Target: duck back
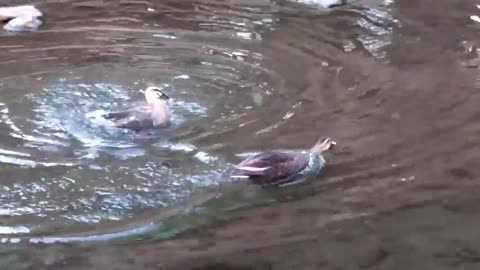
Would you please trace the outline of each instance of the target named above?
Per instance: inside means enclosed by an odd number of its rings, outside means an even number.
[[[292,181],[294,177],[308,166],[310,157],[309,153],[305,152],[288,153],[282,152],[264,152],[266,153],[261,153],[245,160],[236,166],[235,167],[231,174],[232,178],[243,178],[248,179],[257,184],[264,185],[273,185]]]

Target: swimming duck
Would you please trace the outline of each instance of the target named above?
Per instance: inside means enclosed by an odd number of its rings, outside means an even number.
[[[40,11],[33,6],[25,5],[26,6],[2,7],[0,9],[0,21],[8,21],[4,27],[5,30],[14,32],[25,31],[32,31],[37,29],[42,24],[42,20],[38,20],[44,15]]]
[[[328,150],[333,149],[336,144],[331,138],[328,137],[319,139],[315,145],[311,149],[293,152],[284,152],[278,151],[264,152],[253,156],[243,161],[234,167],[230,177],[233,179],[247,179],[256,184],[265,185],[287,185],[303,181],[307,178],[318,174],[325,164],[325,160],[322,153]]]
[[[162,127],[166,127],[170,125],[170,113],[168,108],[167,101],[170,97],[157,87],[148,87],[144,92],[145,98],[148,106],[140,107],[134,109],[107,113],[107,114],[102,117],[113,121],[116,127],[133,130],[138,132],[142,130]]]

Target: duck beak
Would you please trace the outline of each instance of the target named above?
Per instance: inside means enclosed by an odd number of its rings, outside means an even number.
[[[337,143],[334,141],[332,141],[330,145],[329,149],[332,150],[336,147]]]

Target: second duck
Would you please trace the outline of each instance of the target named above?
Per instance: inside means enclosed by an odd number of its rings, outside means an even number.
[[[246,159],[234,167],[230,174],[231,179],[244,179],[249,180],[256,184],[264,186],[269,185],[275,185],[279,186],[288,185],[300,182],[318,174],[325,165],[325,160],[322,154],[325,152],[334,148],[337,143],[327,136],[319,139],[315,145],[311,149],[291,152],[275,151],[263,152]]]

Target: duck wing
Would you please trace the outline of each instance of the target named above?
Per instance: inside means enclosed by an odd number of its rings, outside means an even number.
[[[266,152],[265,153],[261,153],[245,160],[237,165],[235,167],[231,175],[232,178],[241,178],[250,179],[259,184],[272,184],[289,178],[295,175],[307,167],[309,160],[309,153],[303,153]]]
[[[135,112],[135,110],[126,110],[124,111],[110,112],[102,116],[106,119],[114,119],[118,120],[124,118],[126,118],[134,114]]]
[[[123,112],[126,114],[116,114],[124,117],[113,117],[116,127],[121,128],[132,129],[130,130],[140,131],[144,129],[149,129],[154,127],[153,121],[150,113],[141,111],[130,111],[129,113]]]

